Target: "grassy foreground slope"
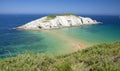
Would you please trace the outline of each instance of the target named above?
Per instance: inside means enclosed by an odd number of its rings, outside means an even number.
[[[31,53],[27,54],[19,55],[18,56],[9,58],[3,59],[0,60],[0,71],[120,71],[120,42],[114,42],[116,43],[106,44],[102,44],[94,46],[91,47],[74,53],[62,56],[53,57],[47,56],[43,54],[29,54]]]

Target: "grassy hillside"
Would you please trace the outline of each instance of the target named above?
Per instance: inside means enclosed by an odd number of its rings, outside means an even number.
[[[91,47],[74,53],[62,56],[52,57],[42,54],[33,54],[31,53],[27,54],[19,55],[15,57],[3,59],[0,60],[0,71],[120,71],[120,42],[114,42],[116,43],[106,44],[102,44],[94,46]]]

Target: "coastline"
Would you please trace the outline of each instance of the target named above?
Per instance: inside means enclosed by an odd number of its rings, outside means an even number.
[[[93,25],[102,24],[102,22],[99,22],[95,23],[87,24],[81,25],[83,24],[71,26],[62,26],[58,28],[45,29],[33,28],[27,29],[22,27],[22,26],[14,28],[12,29],[21,30],[30,30],[34,31],[47,30],[53,30],[65,28],[78,27],[82,26]]]
[[[71,47],[73,51],[71,52],[76,52],[76,51],[84,49],[88,47],[90,45],[83,44],[85,43],[80,42],[75,39],[68,36],[64,34],[60,34],[60,33],[54,30],[44,30],[44,32],[48,33],[54,36],[55,37],[56,37],[63,40],[64,41],[69,43],[70,45],[71,43]]]

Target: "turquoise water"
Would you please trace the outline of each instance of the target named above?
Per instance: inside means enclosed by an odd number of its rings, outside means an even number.
[[[33,20],[41,17],[46,15],[4,15],[0,16],[0,58],[12,56],[16,56],[14,55],[25,53],[31,51],[29,52],[38,53],[43,53],[51,55],[58,55],[67,54],[73,52],[73,47],[70,46],[72,45],[71,43],[64,40],[66,38],[59,38],[59,36],[54,34],[49,33],[44,31],[30,31],[18,30],[12,29],[12,28],[23,24]],[[119,41],[120,39],[120,18],[117,16],[87,16],[102,22],[102,24],[92,25],[87,25],[76,27],[66,28],[53,30],[49,30],[52,32],[53,31],[54,33],[54,30],[57,34],[62,35],[66,37],[67,36],[81,43],[87,45],[91,45],[89,46],[96,44],[107,42],[109,43],[110,42]]]
[[[120,40],[120,29],[119,31],[120,27],[120,26],[112,25],[104,25],[104,22],[103,24],[95,25],[89,25],[77,27],[68,28],[60,29],[59,32],[60,32],[73,38],[74,38],[79,41],[90,45],[99,44],[97,43],[111,42]]]
[[[90,16],[93,18],[97,19],[97,20],[102,22],[101,24],[93,25],[86,25],[78,27],[67,28],[61,29],[58,31],[60,32],[73,38],[74,38],[79,41],[87,44],[92,45],[100,43],[108,42],[119,41],[120,39],[120,18],[117,16],[100,16],[94,17],[96,16]]]

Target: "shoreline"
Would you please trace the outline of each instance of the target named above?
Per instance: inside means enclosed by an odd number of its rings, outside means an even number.
[[[69,26],[62,26],[58,28],[54,28],[46,29],[34,28],[28,28],[30,29],[20,26],[12,29],[21,30],[31,30],[35,31],[46,30],[52,30],[65,28],[77,27],[81,26],[92,25],[102,24],[102,22],[95,22],[97,23],[86,24],[82,25],[84,24],[75,25]]]
[[[76,40],[75,39],[63,34],[58,34],[60,33],[54,30],[50,31],[51,30],[44,30],[44,32],[48,33],[63,40],[64,41],[65,41],[72,45],[71,47],[73,51],[73,52],[77,52],[76,51],[84,49],[88,47],[88,45],[84,45],[86,44],[80,42]]]

